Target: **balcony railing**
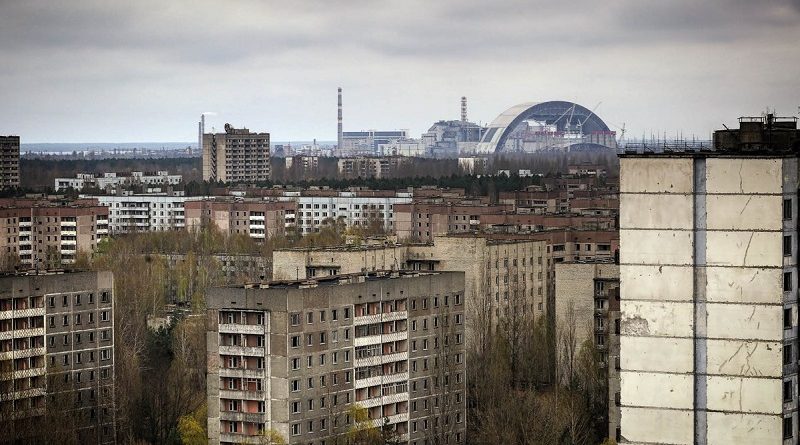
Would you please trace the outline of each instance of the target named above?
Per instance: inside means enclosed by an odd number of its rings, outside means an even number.
[[[361,325],[372,324],[384,322],[400,320],[404,320],[408,318],[408,311],[394,311],[392,312],[366,315],[358,316],[354,318],[354,323],[356,326]]]

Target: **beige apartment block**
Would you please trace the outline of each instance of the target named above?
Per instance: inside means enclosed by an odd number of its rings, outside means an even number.
[[[465,444],[466,396],[464,321],[464,274],[455,272],[380,272],[212,289],[207,295],[208,319],[208,422],[209,444],[259,443],[259,433],[274,429],[290,444],[319,445],[337,443],[354,424],[350,409],[357,406],[367,411],[370,425],[391,431],[397,443],[416,445],[438,443]]]
[[[581,349],[586,345],[596,349],[608,383],[606,397],[608,430],[607,437],[618,439],[620,416],[619,398],[620,390],[620,378],[619,374],[620,360],[620,311],[619,266],[607,260],[592,260],[583,262],[573,262],[559,263],[555,265],[555,327],[558,340],[556,352],[561,379],[565,378],[563,370],[576,365]]]
[[[460,271],[465,273],[465,289],[467,328],[467,342],[472,341],[475,329],[479,329],[482,324],[492,325],[506,312],[516,310],[537,317],[547,313],[547,262],[546,243],[542,241],[494,240],[479,236],[437,236],[432,243],[404,244],[388,244],[384,246],[346,247],[305,249],[281,249],[273,251],[273,278],[278,280],[301,279],[379,270]]]
[[[716,132],[714,152],[627,154],[621,156],[620,235],[621,257],[621,443],[652,444],[798,444],[797,255],[798,169],[796,120],[777,121],[770,116],[766,118],[742,118],[740,129]]]
[[[237,129],[226,123],[224,133],[203,134],[202,142],[203,180],[208,181],[237,182],[247,182],[268,181],[270,177],[270,133],[252,133],[247,128]]]

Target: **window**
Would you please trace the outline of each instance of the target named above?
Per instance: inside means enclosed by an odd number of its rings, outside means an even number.
[[[312,346],[313,344],[313,338],[311,334],[307,334],[306,337],[306,342],[307,346]]]
[[[793,417],[783,418],[783,435],[784,439],[789,439],[793,437]]]
[[[319,364],[322,365],[320,366],[325,365],[325,354],[320,354],[319,359]]]
[[[321,332],[320,335],[320,344],[325,344],[326,340],[326,334],[325,332]]]
[[[292,380],[291,385],[291,390],[292,392],[296,392],[300,390],[300,385],[299,380],[295,379],[296,380]]]
[[[346,308],[344,308],[344,319],[349,319],[350,317],[350,308],[348,307]]]
[[[792,290],[792,272],[790,271],[788,272],[784,272],[783,277],[783,288],[784,292],[788,292]]]
[[[292,336],[291,339],[291,347],[294,348],[298,348],[300,344],[300,337],[298,336]]]
[[[296,424],[292,424],[291,429],[291,434],[294,436],[300,435],[300,424],[298,423],[294,423]]]
[[[790,380],[788,381],[784,381],[783,384],[783,401],[786,402],[791,402],[793,396],[792,385],[792,381]]]
[[[331,311],[332,315],[332,319],[333,321],[337,321],[338,319],[338,310],[334,309]]]
[[[319,318],[320,322],[325,322],[326,320],[326,311],[322,310],[324,311],[320,311]]]
[[[790,199],[784,199],[783,204],[783,219],[786,220],[791,220],[792,218],[792,200]]]
[[[786,344],[782,346],[784,346],[783,355],[783,365],[787,365],[791,364],[793,359],[792,346],[791,344]]]
[[[299,364],[299,358],[296,357],[291,359],[292,368],[290,369],[295,370],[299,369],[300,365]]]
[[[298,326],[300,323],[300,314],[298,313],[292,313],[291,315],[290,313],[291,326]]]
[[[100,315],[101,315],[100,320],[106,322],[104,321],[109,321],[109,312],[107,311],[102,311]]]
[[[788,329],[792,327],[792,309],[790,308],[784,308],[783,315],[783,325],[784,329]]]
[[[313,312],[308,312],[307,315],[307,322],[308,324],[312,324],[313,322]]]
[[[792,236],[790,235],[785,235],[783,238],[783,255],[786,256],[791,256],[792,254]]]

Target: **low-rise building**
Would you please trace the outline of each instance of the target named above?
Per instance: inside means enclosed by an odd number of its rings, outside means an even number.
[[[90,173],[78,173],[75,178],[55,178],[55,191],[63,191],[71,188],[76,190],[80,190],[86,187],[95,187],[107,191],[111,191],[121,187],[127,187],[139,185],[152,186],[166,186],[177,185],[182,182],[182,175],[170,175],[168,171],[146,172],[135,171],[122,173],[116,172],[104,173],[97,175]]]
[[[334,443],[353,427],[371,427],[391,432],[398,443],[413,445],[428,443],[462,444],[465,440],[466,394],[464,323],[464,274],[452,272],[381,272],[211,289],[207,295],[208,319],[208,426],[210,444],[252,443],[262,431],[276,430],[289,444]],[[353,406],[365,410],[370,420],[357,426],[350,414]]]

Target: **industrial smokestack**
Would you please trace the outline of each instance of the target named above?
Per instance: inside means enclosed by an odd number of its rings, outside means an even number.
[[[342,89],[340,86],[338,89],[338,130],[337,137],[338,135],[337,144],[337,149],[342,151],[343,141],[343,129],[342,118],[343,120],[342,113]]]
[[[463,122],[467,122],[467,98],[464,96],[462,96],[461,101],[461,121]]]

